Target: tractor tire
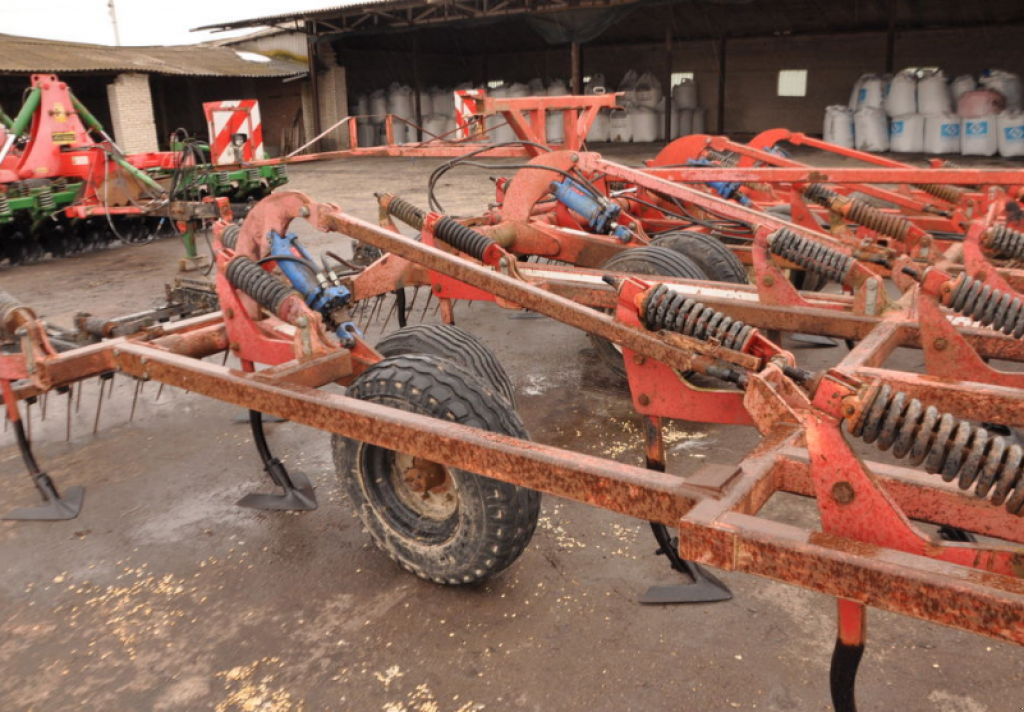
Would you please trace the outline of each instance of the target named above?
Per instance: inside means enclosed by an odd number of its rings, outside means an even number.
[[[742,284],[749,283],[747,272],[743,264],[728,247],[715,237],[704,233],[687,231],[677,231],[657,237],[650,245],[670,249],[687,257],[699,266],[708,278],[714,281]]]
[[[510,379],[499,361],[493,354],[475,335],[457,326],[444,324],[420,324],[399,329],[385,336],[377,342],[375,348],[384,358],[408,354],[427,354],[454,362],[482,380],[514,408],[516,407],[515,391]]]
[[[622,251],[606,262],[601,269],[611,272],[622,272],[645,276],[658,276],[685,279],[707,280],[707,275],[695,262],[681,253],[663,247],[645,246]],[[611,372],[624,381],[627,377],[625,366],[620,348],[615,344],[602,337],[590,334],[589,338],[600,360]]]
[[[445,585],[464,585],[486,580],[510,566],[524,552],[538,524],[541,493],[454,468],[444,467],[388,449],[334,435],[332,446],[338,477],[375,544],[403,568],[424,579]],[[454,363],[426,355],[403,355],[384,360],[366,370],[346,391],[350,397],[523,439],[529,436],[514,410],[473,374]]]

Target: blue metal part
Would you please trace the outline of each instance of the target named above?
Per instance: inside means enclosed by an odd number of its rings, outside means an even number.
[[[705,184],[709,187],[718,195],[722,198],[728,200],[733,199],[745,206],[750,206],[750,201],[746,196],[739,192],[742,184],[737,182],[712,181]],[[689,159],[686,165],[699,166],[710,166],[715,165],[705,159]]]
[[[630,231],[616,222],[622,207],[603,198],[598,199],[591,195],[583,186],[568,178],[552,183],[551,188],[557,200],[571,210],[584,218],[591,229],[600,234],[609,234],[613,235],[623,242],[628,242],[631,238]]]
[[[307,305],[321,314],[326,318],[330,318],[332,312],[345,306],[351,299],[351,292],[344,286],[331,284],[326,276],[303,264],[287,260],[282,260],[277,263],[279,268],[295,289],[301,293]],[[314,265],[312,257],[298,241],[297,235],[290,233],[284,236],[272,231],[270,235],[271,241],[270,256],[296,257],[296,253]],[[359,333],[352,322],[346,322],[337,329],[337,336],[344,342],[348,343],[353,341],[352,333]]]

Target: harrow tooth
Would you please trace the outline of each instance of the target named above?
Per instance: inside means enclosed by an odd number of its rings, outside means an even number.
[[[98,431],[101,414],[104,395],[104,391],[105,385],[101,379],[99,383],[99,388],[96,413],[94,420],[93,435],[97,435]]]
[[[420,317],[421,322],[425,321],[427,309],[428,309],[433,298],[433,291],[432,289],[428,291],[428,297],[427,299]]]
[[[72,413],[73,387],[69,385],[67,394],[66,415],[66,442],[70,442],[72,433]]]
[[[392,317],[393,317],[397,310],[398,305],[398,301],[396,298],[392,303],[391,309],[389,311],[386,319],[385,319],[383,327],[381,329],[381,333],[385,333]]]
[[[155,400],[154,398],[154,402],[159,402],[161,396],[163,392],[165,385],[166,384],[161,383],[158,389],[158,390]]]
[[[135,385],[132,403],[129,416],[129,423],[133,422],[134,416],[139,395],[143,385],[144,381],[141,380],[137,380]]]
[[[412,298],[407,308],[405,316],[407,322],[409,318],[412,315],[416,300],[421,289],[417,286],[413,290]]]

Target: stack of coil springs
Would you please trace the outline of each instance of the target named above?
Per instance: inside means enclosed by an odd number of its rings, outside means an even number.
[[[843,196],[821,184],[812,183],[804,191],[805,197],[823,207],[838,212],[841,206],[848,205],[844,217],[855,223],[871,229],[878,233],[901,241],[905,239],[913,224],[901,216],[886,214],[861,199]]]
[[[821,275],[840,284],[845,283],[855,263],[853,258],[825,245],[798,234],[787,228],[782,228],[768,236],[767,241],[771,253],[799,266],[810,273]]]
[[[727,349],[742,351],[754,332],[754,328],[702,304],[693,298],[671,290],[665,284],[659,284],[649,290],[642,303],[641,314],[641,321],[646,328],[653,331],[664,329],[702,340],[716,339]]]
[[[954,283],[947,305],[955,311],[996,330],[1018,339],[1024,337],[1024,298],[1003,292],[965,274],[961,274]]]
[[[1024,233],[1012,229],[1004,225],[997,225],[988,229],[985,233],[983,240],[984,245],[988,248],[1007,258],[1018,260],[1024,259]]]
[[[286,298],[293,294],[298,294],[292,288],[265,271],[247,256],[237,256],[227,266],[226,275],[229,281],[233,286],[253,299],[261,306],[273,313],[277,314]]]
[[[979,498],[988,498],[996,507],[1005,504],[1007,511],[1018,516],[1024,515],[1024,448],[969,422],[941,412],[933,406],[926,407],[918,400],[902,392],[895,392],[888,384],[876,389],[858,417],[845,419],[849,431],[869,444],[876,443],[879,450],[886,451],[892,448],[894,456],[901,459],[908,456],[911,465],[923,465],[927,472],[941,475],[946,482],[956,480],[962,490],[972,489]]]

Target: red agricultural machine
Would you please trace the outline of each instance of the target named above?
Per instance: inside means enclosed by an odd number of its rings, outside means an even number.
[[[694,574],[698,601],[728,597],[697,564],[760,575],[837,597],[838,631],[830,681],[836,710],[855,711],[854,683],[866,636],[866,605],[1024,646],[1024,447],[978,423],[1024,427],[1024,395],[1019,374],[991,370],[984,360],[1024,361],[1024,298],[988,288],[975,274],[946,270],[912,255],[888,255],[889,262],[856,259],[844,243],[739,204],[688,185],[694,174],[672,181],[581,153],[543,155],[513,180],[511,192],[540,175],[560,206],[557,183],[571,180],[599,193],[595,179],[655,205],[687,201],[749,227],[746,253],[758,279],[751,285],[573,266],[521,262],[516,239],[564,250],[558,240],[578,240],[577,261],[640,254],[681,265],[684,252],[642,243],[625,250],[607,246],[644,233],[619,212],[598,229],[575,195],[566,212],[534,200],[522,220],[456,220],[390,196],[383,198],[383,228],[296,193],[277,193],[259,202],[241,227],[222,220],[215,228],[217,313],[147,328],[59,354],[33,312],[8,294],[0,294],[0,332],[13,348],[0,359],[0,388],[27,467],[44,499],[43,507],[13,512],[15,519],[55,519],[78,515],[81,491],[59,492],[32,455],[19,404],[50,391],[72,388],[82,379],[117,372],[247,407],[259,456],[279,493],[246,496],[241,505],[266,509],[313,509],[317,500],[307,480],[287,472],[266,446],[261,413],[332,432],[337,472],[374,541],[403,567],[424,578],[451,585],[492,577],[515,561],[534,534],[542,491],[648,520],[673,568]],[[368,297],[414,285],[426,286],[440,300],[483,299],[547,315],[606,341],[629,381],[633,404],[644,418],[645,469],[527,442],[506,374],[480,341],[451,324],[399,330],[372,347],[363,339],[354,313]],[[664,417],[754,427],[761,442],[735,467],[707,467],[685,478],[665,473]],[[295,219],[306,219],[317,231],[342,233],[384,251],[371,269],[346,271],[317,264],[289,229]],[[775,331],[818,333],[858,342],[831,368],[808,372],[768,335]],[[780,524],[759,514],[779,491],[809,498],[821,516],[819,530]],[[852,290],[850,295],[795,291],[782,271],[792,265],[826,276]],[[924,350],[930,376],[884,367],[899,346]],[[910,467],[864,461],[851,449],[854,438],[906,462]],[[418,227],[419,240],[404,237],[390,225],[392,215]],[[903,296],[886,296],[880,271],[892,275]],[[686,599],[674,589],[651,592],[651,602]],[[208,357],[234,354],[242,368],[218,365]],[[334,382],[348,387],[344,396],[319,390]],[[939,179],[986,184],[985,175]],[[911,178],[892,168],[885,177],[894,183]],[[991,273],[1014,279],[1013,271],[993,267]],[[980,227],[997,225],[994,213]]]
[[[53,75],[33,75],[24,103],[13,119],[0,111],[0,259],[14,265],[37,260],[48,254],[59,257],[105,246],[115,240],[127,243],[147,242],[154,237],[163,220],[179,223],[186,243],[186,260],[192,268],[200,260],[193,240],[196,227],[220,217],[210,200],[221,196],[240,206],[268,194],[272,189],[288,181],[284,166],[212,166],[207,160],[204,144],[181,137],[177,151],[126,155],[64,82]]]

